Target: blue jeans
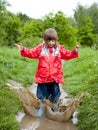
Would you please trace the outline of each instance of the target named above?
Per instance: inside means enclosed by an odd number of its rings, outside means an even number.
[[[48,83],[38,83],[37,90],[37,97],[41,100],[45,99],[49,99],[51,102],[56,103],[57,103],[58,100],[61,94],[60,91],[59,84],[55,82],[50,82]]]

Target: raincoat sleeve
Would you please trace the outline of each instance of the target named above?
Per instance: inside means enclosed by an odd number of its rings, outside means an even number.
[[[72,50],[67,50],[63,47],[65,46],[60,46],[60,49],[61,59],[65,60],[69,60],[74,58],[78,58],[78,51],[77,54],[74,50],[70,51]]]
[[[20,53],[22,57],[34,58],[35,59],[39,57],[40,52],[43,45],[41,44],[36,47],[31,49],[29,49],[24,47],[24,48]]]

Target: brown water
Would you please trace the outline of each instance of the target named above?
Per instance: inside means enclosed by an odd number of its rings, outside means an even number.
[[[77,130],[77,128],[73,125],[72,121],[64,122],[65,123],[55,121],[49,120],[48,119],[44,117],[38,118],[34,118],[27,115],[25,115],[22,119],[20,123],[20,130]]]
[[[74,124],[75,123],[77,122],[76,114],[74,113],[73,119],[71,121],[63,122],[53,121],[48,119],[44,117],[32,117],[28,115],[24,115],[26,114],[22,111],[21,111],[17,114],[16,118],[20,124],[20,130],[77,130],[77,129]],[[63,98],[68,96],[67,93],[65,93],[63,89],[61,88],[63,87],[60,87],[61,91],[61,97],[59,98],[64,99],[62,98],[66,99],[63,101],[66,102],[70,99],[67,98]],[[13,86],[18,87],[22,87],[22,85],[21,84],[16,82],[17,81],[9,80],[9,84],[11,84]],[[29,86],[29,90],[35,94],[36,92],[36,84],[31,84],[33,85]]]

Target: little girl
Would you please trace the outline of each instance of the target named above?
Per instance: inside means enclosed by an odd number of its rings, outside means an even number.
[[[40,44],[36,47],[31,49],[26,48],[21,45],[18,45],[18,49],[20,50],[20,53],[22,57],[26,57],[34,59],[38,59],[39,60],[38,65],[38,67],[36,72],[35,81],[38,85],[37,86],[37,95],[38,99],[43,100],[45,97],[45,99],[49,99],[52,103],[57,103],[57,102],[59,98],[61,93],[60,92],[59,84],[63,84],[64,82],[64,76],[62,70],[62,60],[69,60],[74,58],[78,58],[78,53],[79,45],[76,46],[74,50],[71,51],[64,48],[64,46],[58,44],[58,36],[56,30],[52,28],[48,28],[50,29],[46,29],[43,35],[44,42]]]

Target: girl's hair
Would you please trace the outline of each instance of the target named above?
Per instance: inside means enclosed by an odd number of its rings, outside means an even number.
[[[48,28],[50,29],[46,29],[43,35],[44,41],[47,42],[49,40],[55,40],[57,43],[58,37],[56,30],[52,28]]]

